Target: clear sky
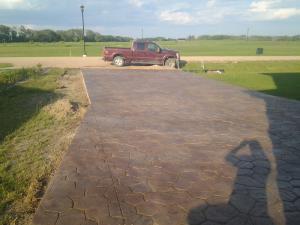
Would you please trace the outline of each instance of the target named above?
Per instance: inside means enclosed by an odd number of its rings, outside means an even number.
[[[176,37],[185,37],[189,35],[218,34],[233,34],[237,35],[246,34],[248,27],[251,35],[293,35],[300,34],[300,0],[186,0],[182,1],[176,0],[0,0],[0,24],[13,25],[24,25],[31,28],[38,29],[50,28],[54,29],[81,28],[81,13],[79,8],[81,4],[85,4],[85,15],[87,28],[97,31],[103,34],[124,35],[134,37],[140,37],[142,27],[144,31],[144,36],[151,37],[155,36]]]

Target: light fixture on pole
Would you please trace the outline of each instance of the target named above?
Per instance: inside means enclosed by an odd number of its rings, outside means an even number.
[[[82,15],[82,21],[83,29],[82,33],[83,45],[83,56],[85,57],[87,56],[86,52],[85,37],[85,33],[84,18],[84,5],[81,5],[80,7]]]

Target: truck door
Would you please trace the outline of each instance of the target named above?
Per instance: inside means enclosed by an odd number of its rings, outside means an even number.
[[[162,60],[162,56],[160,47],[156,44],[151,42],[147,44],[146,53],[146,59],[147,63],[160,64]]]
[[[133,60],[131,61],[136,62],[145,62],[146,60],[146,43],[144,42],[135,42],[133,46]]]

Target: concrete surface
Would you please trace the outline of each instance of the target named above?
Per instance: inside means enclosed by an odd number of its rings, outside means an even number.
[[[124,225],[195,225],[222,224],[243,225],[280,224],[295,225],[300,224],[300,102],[264,95],[178,71],[114,70],[86,69],[83,73],[91,101],[91,105],[60,167],[51,182],[34,218],[34,225]]]

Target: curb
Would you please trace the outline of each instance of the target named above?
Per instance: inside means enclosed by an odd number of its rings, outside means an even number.
[[[82,74],[82,70],[80,68],[80,74],[81,72],[82,81],[84,86],[85,92],[90,106],[92,104],[91,101],[87,88],[83,73]]]

